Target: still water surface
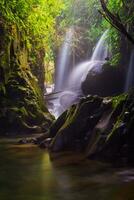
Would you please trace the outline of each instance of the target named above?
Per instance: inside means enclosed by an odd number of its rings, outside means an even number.
[[[114,169],[107,165],[103,165],[99,163],[88,161],[77,162],[73,159],[75,162],[68,163],[68,164],[63,161],[58,163],[52,162],[50,161],[48,153],[46,151],[42,150],[35,146],[29,145],[14,145],[14,140],[5,140],[1,139],[0,142],[0,200],[134,200],[134,169],[118,169]]]

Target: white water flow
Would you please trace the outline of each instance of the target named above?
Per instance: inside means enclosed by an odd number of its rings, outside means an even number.
[[[96,46],[92,56],[91,59],[91,61],[105,61],[108,57],[108,49],[106,39],[108,34],[108,30],[107,29],[101,37]]]
[[[106,30],[101,37],[96,46],[92,56],[90,60],[82,63],[75,67],[75,69],[73,70],[68,78],[67,87],[68,88],[71,90],[76,91],[79,93],[81,92],[81,85],[82,81],[84,81],[86,77],[88,72],[94,67],[96,67],[99,71],[100,69],[100,65],[104,64],[108,58],[108,46],[107,41],[106,39],[108,34],[108,30]]]
[[[68,74],[69,72],[68,65],[70,57],[70,52],[73,38],[74,32],[74,30],[72,26],[66,33],[66,34],[63,45],[62,46],[59,54],[57,68],[56,67],[55,86],[55,91],[62,91],[64,88],[65,83],[67,78],[68,78],[69,74]]]
[[[130,88],[131,89],[133,86],[134,88],[134,48],[131,53],[130,61],[127,75],[125,86],[125,92],[128,92]]]
[[[70,45],[71,45],[73,34],[73,30],[71,29],[67,32],[65,40],[62,48],[61,59],[57,70],[55,87],[55,91],[61,91],[58,95],[52,102],[53,106],[51,110],[52,113],[57,117],[67,109],[71,105],[79,101],[79,97],[83,95],[81,89],[81,85],[82,81],[86,78],[88,72],[95,67],[95,69],[100,70],[100,66],[105,63],[105,62],[108,57],[108,46],[106,38],[107,38],[108,31],[107,29],[101,37],[96,46],[92,56],[90,60],[82,63],[78,65],[70,72],[66,66],[67,61],[69,58]]]

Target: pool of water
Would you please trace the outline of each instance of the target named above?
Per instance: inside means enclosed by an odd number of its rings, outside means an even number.
[[[49,158],[48,152],[41,149],[33,145],[14,145],[14,140],[6,140],[0,139],[0,200],[134,200],[134,169],[129,169],[123,168],[114,169],[107,165],[89,161],[73,162],[66,162],[66,158],[62,162],[54,161],[52,162]]]

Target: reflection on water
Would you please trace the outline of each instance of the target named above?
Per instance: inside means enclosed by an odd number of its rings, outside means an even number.
[[[64,162],[60,162],[60,164],[56,164],[50,161],[48,153],[40,149],[35,146],[29,145],[15,146],[12,141],[2,141],[1,139],[0,146],[0,200],[77,200],[121,200],[134,200],[134,169],[113,169],[107,165],[103,165],[98,163],[85,161],[80,163],[76,162],[73,164],[64,164]]]

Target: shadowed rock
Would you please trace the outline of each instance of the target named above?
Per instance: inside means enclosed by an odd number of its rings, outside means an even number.
[[[108,96],[113,96],[121,94],[122,90],[123,92],[124,84],[124,71],[119,68],[108,65],[110,64],[98,65],[96,64],[88,73],[85,79],[82,84],[82,90],[85,95],[91,94],[93,95],[97,95],[105,97]]]

